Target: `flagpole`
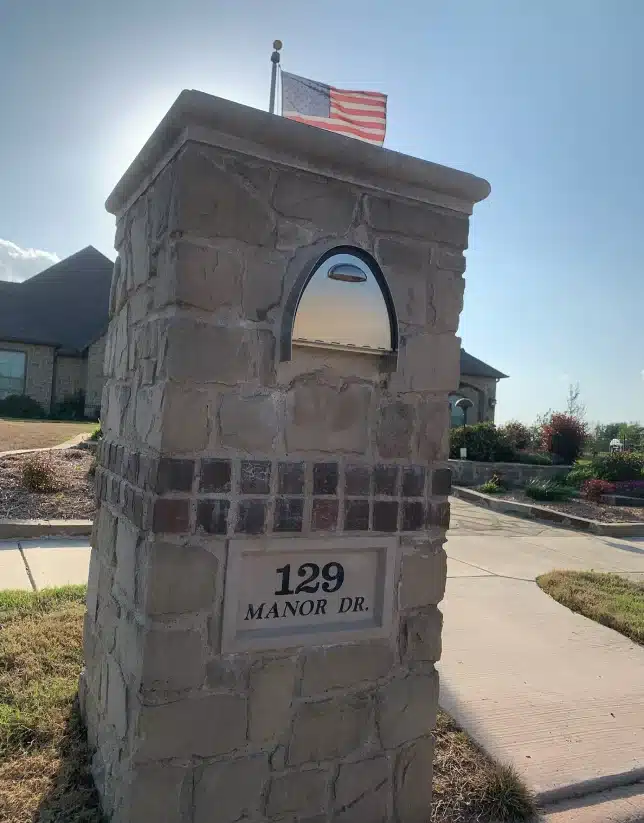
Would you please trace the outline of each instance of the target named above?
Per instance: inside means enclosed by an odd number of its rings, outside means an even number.
[[[274,51],[271,56],[272,67],[270,93],[269,106],[269,112],[273,115],[275,112],[275,97],[276,91],[277,69],[280,62],[280,56],[279,51],[281,50],[283,43],[279,40],[275,40],[273,44]]]

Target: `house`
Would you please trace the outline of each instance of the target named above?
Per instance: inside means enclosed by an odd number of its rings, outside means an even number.
[[[39,402],[47,413],[57,403],[82,391],[85,397],[85,414],[89,417],[99,417],[103,381],[103,360],[113,262],[93,247],[89,246],[23,282],[16,283],[0,281],[0,398],[13,394],[25,394]]]
[[[103,381],[103,361],[113,263],[93,247],[89,246],[24,282],[18,283],[0,281],[0,398],[13,394],[26,394],[40,403],[47,412],[57,403],[80,392],[84,392],[86,417],[99,417]],[[466,422],[493,421],[496,402],[496,384],[507,376],[461,349],[461,372],[459,388],[450,398],[452,426],[463,424],[463,411],[454,405],[460,397],[468,397],[473,403]]]

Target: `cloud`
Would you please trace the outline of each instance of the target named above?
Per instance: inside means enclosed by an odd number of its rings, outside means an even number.
[[[31,248],[25,249],[8,240],[0,239],[0,280],[15,282],[22,282],[47,268],[60,260],[57,254],[50,252]]]

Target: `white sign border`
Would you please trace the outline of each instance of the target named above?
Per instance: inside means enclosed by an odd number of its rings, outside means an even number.
[[[395,590],[400,553],[399,537],[375,536],[371,537],[285,538],[230,538],[224,588],[224,603],[221,645],[223,654],[291,648],[319,646],[356,642],[393,637],[396,596]],[[378,550],[384,552],[385,560],[383,572],[384,579],[379,582],[382,595],[381,612],[382,618],[379,626],[352,628],[350,624],[345,629],[328,631],[302,632],[280,636],[239,638],[237,630],[238,597],[244,556],[253,553],[264,554],[293,552],[300,554],[312,551],[328,551],[333,548],[344,553],[353,551]]]

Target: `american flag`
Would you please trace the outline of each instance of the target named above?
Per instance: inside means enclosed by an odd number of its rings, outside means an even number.
[[[282,91],[282,116],[307,124],[363,140],[381,146],[385,140],[387,95],[376,92],[339,89],[331,86],[282,71],[281,75]]]

